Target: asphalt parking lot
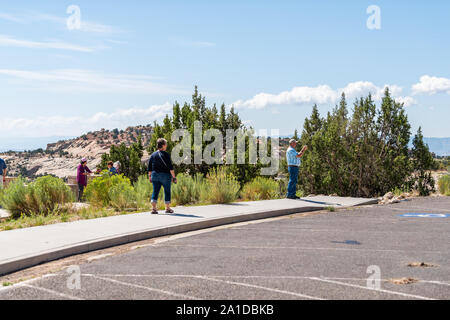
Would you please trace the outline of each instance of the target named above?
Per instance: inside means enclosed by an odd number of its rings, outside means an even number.
[[[295,215],[258,223],[242,224],[216,230],[159,242],[124,253],[79,265],[81,275],[77,283],[77,268],[70,274],[64,270],[13,286],[0,288],[0,299],[239,299],[249,300],[302,299],[450,299],[450,197],[417,199],[384,206],[376,205],[308,215]],[[368,287],[368,277],[371,283],[379,283],[379,288]],[[408,213],[420,213],[420,216],[400,216]],[[379,270],[380,282],[375,277],[374,270]],[[399,285],[405,279],[412,283]],[[415,267],[408,264],[420,263]]]

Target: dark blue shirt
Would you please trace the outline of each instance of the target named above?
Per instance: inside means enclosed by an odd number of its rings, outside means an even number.
[[[148,166],[148,171],[162,173],[170,173],[171,170],[174,170],[170,154],[164,151],[157,151],[151,155]]]
[[[3,170],[8,168],[7,167],[7,166],[4,160],[0,158],[0,175],[3,175]]]
[[[110,175],[118,175],[118,172],[116,168],[115,167],[111,167],[109,170]]]

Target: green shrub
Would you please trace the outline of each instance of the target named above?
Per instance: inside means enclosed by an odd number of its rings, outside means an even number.
[[[233,202],[237,199],[239,190],[240,190],[240,185],[234,175],[227,173],[225,167],[213,169],[207,174],[206,181],[201,190],[201,197],[200,197],[202,201],[214,204],[221,204]]]
[[[442,195],[449,196],[450,196],[450,175],[445,175],[440,178],[438,182],[439,190],[439,191]]]
[[[110,200],[110,205],[114,208],[120,211],[127,209],[136,207],[136,196],[135,189],[132,187],[131,182],[124,179],[118,183],[113,185],[110,189],[108,193]]]
[[[275,199],[280,197],[279,190],[280,189],[279,184],[275,180],[268,178],[262,177],[258,177],[249,183],[245,184],[241,192],[241,196],[243,200],[250,201],[264,200]]]
[[[148,176],[144,175],[143,175],[138,178],[138,180],[134,185],[134,187],[136,195],[137,207],[140,209],[147,209],[151,207],[150,202],[153,189],[152,185],[149,180]]]
[[[22,213],[26,214],[30,213],[30,200],[34,199],[31,194],[31,189],[26,186],[26,180],[20,177],[9,184],[8,188],[4,190],[2,201],[2,206],[10,212],[14,218],[20,217]],[[36,209],[37,205],[33,207]]]
[[[4,192],[4,189],[0,188],[0,205],[1,205],[3,200],[4,194],[5,190]]]
[[[148,176],[143,175],[138,178],[138,181],[134,185],[136,196],[137,205],[138,209],[146,210],[152,208],[151,203],[151,198],[153,191],[153,186],[150,182]],[[162,188],[158,197],[158,201],[157,208],[161,209],[161,210],[165,208],[164,197],[164,192]],[[173,200],[172,205],[177,205]]]
[[[11,213],[13,218],[19,218],[22,214],[29,215],[47,215],[51,213],[58,213],[62,206],[62,205],[73,201],[73,195],[70,189],[61,179],[49,176],[39,178],[34,182],[27,185],[25,180],[23,178],[19,178],[12,182],[7,189],[3,191],[2,205]]]
[[[184,205],[197,202],[200,200],[200,196],[204,179],[202,175],[198,173],[194,178],[187,174],[177,174],[177,184],[172,184],[172,197],[177,205]]]
[[[193,191],[194,197],[194,202],[200,202],[201,200],[201,195],[206,185],[206,180],[202,173],[198,173],[193,177],[194,183],[194,193]]]
[[[74,196],[72,192],[69,187],[65,184],[63,180],[51,176],[39,177],[35,182],[29,186],[33,188],[35,196],[38,200],[40,208],[39,212],[49,212],[54,211],[57,205],[73,202]]]
[[[88,201],[92,206],[97,207],[107,207],[111,205],[110,190],[115,186],[123,183],[127,184],[131,184],[129,179],[122,175],[115,175],[111,176],[108,172],[103,172],[101,177],[96,178],[91,181],[86,188],[85,192],[85,196]]]
[[[435,181],[430,172],[422,172],[412,177],[415,179],[415,183],[414,188],[418,191],[420,196],[424,196],[424,197],[428,196],[433,192],[435,192]]]

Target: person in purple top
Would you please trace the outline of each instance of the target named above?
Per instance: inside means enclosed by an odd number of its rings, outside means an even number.
[[[1,189],[5,186],[6,182],[6,178],[7,168],[6,162],[2,159],[0,157],[0,189]]]
[[[83,157],[80,164],[77,169],[77,181],[79,190],[78,199],[79,202],[82,202],[84,190],[87,185],[87,180],[88,182],[87,176],[93,172],[87,167],[87,159]]]

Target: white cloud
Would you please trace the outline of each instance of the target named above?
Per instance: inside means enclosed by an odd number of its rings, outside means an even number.
[[[271,105],[284,105],[316,103],[322,104],[332,102],[336,100],[338,96],[337,93],[328,86],[324,85],[316,87],[298,87],[294,88],[290,91],[286,91],[276,95],[265,93],[256,94],[252,99],[244,101],[240,100],[234,103],[235,108],[244,107],[252,109],[261,109]]]
[[[261,93],[248,100],[240,100],[232,104],[237,108],[262,109],[269,106],[286,105],[300,105],[323,104],[333,104],[338,102],[343,91],[345,93],[348,100],[360,97],[371,93],[375,100],[380,100],[384,94],[385,88],[389,87],[392,96],[400,102],[404,102],[406,107],[416,102],[410,97],[401,97],[399,96],[402,91],[401,87],[394,85],[387,85],[379,87],[370,82],[357,82],[349,83],[346,87],[336,90],[327,85],[320,85],[316,87],[296,87],[289,91],[285,91],[278,94]]]
[[[400,103],[403,103],[406,107],[414,105],[418,104],[417,103],[417,102],[414,98],[407,96],[398,96],[400,97],[395,97],[395,100]]]
[[[172,109],[172,105],[168,103],[161,105],[156,105],[145,108],[133,108],[121,110],[109,113],[103,112],[96,113],[89,117],[70,116],[72,117],[59,116],[30,118],[0,118],[0,134],[7,137],[12,135],[17,136],[37,137],[56,136],[77,136],[90,131],[98,130],[102,128],[108,129],[119,128],[124,128],[130,126],[151,124],[164,118],[166,114],[170,113]]]
[[[119,74],[105,74],[90,70],[70,69],[66,69],[46,71],[35,71],[4,69],[0,69],[0,74],[19,79],[32,88],[36,88],[40,90],[71,92],[88,92],[103,93],[107,92],[118,93],[132,93],[155,94],[185,94],[188,92],[177,87],[165,84],[161,84],[154,81],[157,78],[148,76]]]
[[[358,98],[367,94],[371,93],[375,100],[380,100],[384,95],[386,88],[389,88],[392,97],[397,97],[402,93],[402,88],[396,85],[385,85],[382,87],[377,86],[371,82],[363,81],[356,82],[350,83],[344,88],[336,90],[340,97],[341,93],[344,92],[348,98]]]
[[[19,18],[14,15],[13,15],[6,13],[0,12],[0,19],[14,22],[19,23],[23,22],[23,20]]]
[[[54,49],[75,51],[82,52],[92,52],[96,49],[88,47],[76,45],[64,42],[55,40],[56,41],[48,41],[42,42],[26,40],[17,39],[6,35],[0,35],[0,46],[13,47],[20,47],[40,49]]]
[[[412,86],[413,94],[427,94],[431,95],[439,93],[445,93],[450,94],[450,79],[441,77],[442,78],[425,75],[420,78],[420,82]]]

